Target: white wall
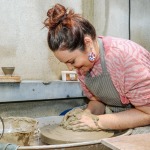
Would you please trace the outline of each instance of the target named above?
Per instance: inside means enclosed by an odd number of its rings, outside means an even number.
[[[58,79],[60,75],[60,71],[66,69],[65,65],[59,63],[53,56],[48,47],[47,42],[47,28],[42,29],[43,27],[43,22],[46,18],[47,10],[51,7],[56,3],[62,3],[66,6],[74,8],[76,12],[81,13],[81,0],[75,0],[71,2],[67,0],[9,0],[0,0],[0,31],[0,67],[5,66],[15,66],[15,70],[14,75],[21,75],[22,79],[29,80],[42,80],[45,82],[52,80]],[[4,75],[1,69],[0,71],[0,75]]]
[[[129,34],[128,30],[129,4],[127,0],[0,0],[0,67],[5,66],[14,66],[16,67],[14,75],[20,75],[23,80],[42,80],[46,82],[53,80],[59,79],[61,74],[61,70],[67,70],[66,66],[60,63],[54,58],[52,53],[49,49],[47,43],[47,28],[42,29],[43,27],[43,22],[46,18],[47,10],[55,4],[58,3],[64,4],[65,6],[73,8],[77,13],[83,13],[83,16],[90,20],[94,25],[97,31],[97,35],[108,35],[126,38],[128,38]],[[139,43],[146,48],[150,50],[149,38],[150,40],[150,18],[149,16],[150,12],[149,8],[150,4],[150,0],[131,0],[131,39],[136,42]],[[0,70],[0,75],[4,75],[1,69]]]
[[[132,40],[140,44],[148,50],[150,51],[150,0],[131,0],[131,9],[132,7],[131,12],[131,40]]]
[[[126,0],[112,0],[114,1],[108,0],[104,0],[98,1],[100,0],[94,0],[94,24],[96,28],[98,34],[100,34],[106,36],[115,36],[117,37],[128,38],[128,1]]]

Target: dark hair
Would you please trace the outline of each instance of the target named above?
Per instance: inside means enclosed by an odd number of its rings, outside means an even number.
[[[71,51],[72,51],[78,48],[81,50],[84,50],[84,36],[87,35],[91,36],[92,40],[95,40],[96,36],[95,28],[93,26],[90,22],[82,17],[78,14],[75,14],[73,10],[71,9],[69,10],[67,9],[63,6],[59,4],[56,4],[55,6],[48,10],[47,14],[48,18],[44,21],[44,25],[49,29],[47,40],[48,40],[48,44],[51,50],[54,51],[55,51],[59,49],[65,50],[63,49],[68,49]]]

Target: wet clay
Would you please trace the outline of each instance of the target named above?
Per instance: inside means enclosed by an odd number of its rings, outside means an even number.
[[[115,134],[114,133],[113,131],[86,131],[82,132],[70,130],[65,129],[61,126],[58,124],[54,124],[56,125],[49,125],[44,127],[40,129],[41,135],[41,139],[43,143],[50,144],[64,144],[69,143],[84,142],[88,141],[99,140],[105,138],[111,137]]]
[[[1,143],[13,143],[18,145],[23,146],[35,145],[36,140],[39,136],[38,129],[38,123],[35,119],[26,117],[6,117],[8,118],[3,118],[4,124],[4,134],[2,138],[0,140]],[[0,123],[0,131],[2,130],[2,126]]]
[[[44,127],[40,129],[41,135],[41,139],[43,143],[52,144],[62,144],[71,143],[82,142],[86,142],[96,140],[100,140],[100,139],[112,137],[114,135],[114,131],[108,131],[98,130],[88,129],[83,131],[81,130],[72,131],[74,130],[68,130],[68,123],[72,120],[70,119],[76,120],[78,116],[85,112],[86,114],[87,115],[92,115],[91,118],[94,117],[93,120],[93,121],[97,121],[97,115],[96,118],[93,116],[96,116],[89,113],[90,112],[86,112],[82,109],[80,108],[76,108],[66,114],[63,118],[63,119],[60,124],[50,125]],[[105,112],[108,113],[113,113],[107,107],[106,108]]]
[[[102,130],[99,127],[98,123],[99,119],[97,115],[90,114],[92,113],[88,110],[84,110],[79,108],[75,109],[74,109],[67,113],[64,117],[61,123],[59,124],[64,128],[70,130],[70,129],[76,131],[97,131]],[[78,125],[80,126],[72,126],[71,123],[74,123],[79,121],[82,115],[91,119],[95,125],[95,127],[93,127],[93,128],[87,125],[82,126]]]

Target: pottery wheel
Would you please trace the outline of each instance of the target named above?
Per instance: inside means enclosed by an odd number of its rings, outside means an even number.
[[[111,137],[115,134],[114,133],[113,131],[80,131],[82,132],[77,131],[67,130],[57,124],[53,125],[44,126],[44,127],[40,129],[41,135],[41,139],[43,143],[52,144],[64,144],[69,143],[84,142],[96,140],[99,140],[105,138]]]

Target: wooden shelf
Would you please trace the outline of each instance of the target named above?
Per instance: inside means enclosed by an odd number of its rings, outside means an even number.
[[[19,76],[0,76],[0,83],[4,83],[9,82],[13,83],[16,82],[21,82],[21,77]]]

